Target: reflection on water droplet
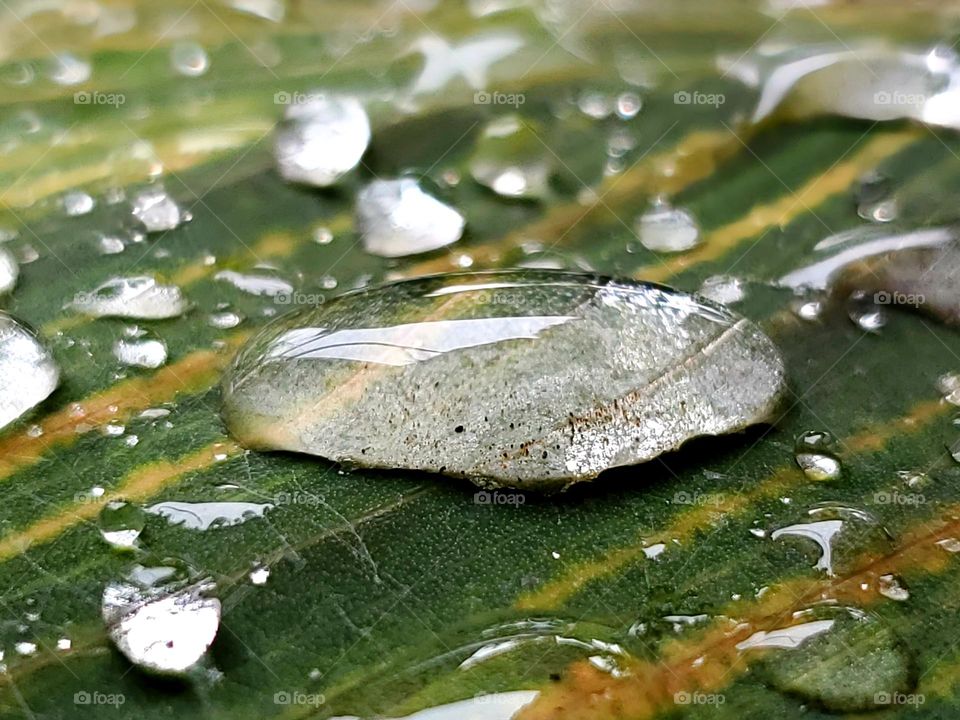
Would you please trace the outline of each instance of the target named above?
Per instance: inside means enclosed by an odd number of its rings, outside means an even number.
[[[208,322],[212,327],[219,329],[230,329],[238,326],[243,321],[243,317],[237,313],[231,312],[222,312],[209,315]]]
[[[171,66],[178,74],[188,77],[197,77],[204,74],[209,69],[209,59],[203,47],[194,41],[178,41],[171,46],[170,53]]]
[[[650,208],[635,220],[635,232],[641,244],[649,250],[657,252],[682,252],[690,249],[701,243],[701,235],[697,222],[690,212],[681,208],[674,208],[665,198],[658,198]]]
[[[369,120],[363,105],[354,98],[312,93],[304,101],[300,94],[280,92],[277,96],[279,102],[293,103],[287,106],[283,122],[277,130],[274,143],[274,151],[277,167],[282,177],[287,180],[322,187],[330,186],[357,165],[367,148],[371,135]]]
[[[819,606],[793,614],[796,624],[783,628],[758,632],[736,647],[747,654],[762,653],[755,665],[759,678],[776,689],[837,712],[856,712],[888,705],[892,694],[909,692],[912,686],[911,661],[904,646],[885,624],[859,610],[835,606]]]
[[[618,96],[616,106],[616,110],[618,117],[625,120],[633,118],[638,114],[642,107],[642,102],[640,96],[633,92],[625,92]]]
[[[251,519],[263,517],[267,511],[273,509],[274,505],[269,503],[260,504],[245,502],[187,502],[169,501],[155,504],[144,509],[147,513],[163,517],[173,525],[181,525],[188,529],[205,531],[214,528],[241,524]]]
[[[101,607],[102,615],[112,641],[128,660],[144,670],[164,675],[184,675],[199,662],[215,638],[220,622],[221,606],[219,600],[208,595],[215,587],[208,579],[189,584],[182,569],[166,565],[150,567],[139,565],[133,568],[124,581],[111,583],[104,590]]]
[[[159,284],[154,278],[146,276],[112,278],[90,292],[77,294],[70,306],[82,313],[94,317],[121,317],[135,319],[166,319],[180,316],[189,308],[189,304],[183,296],[181,290],[176,286]]]
[[[11,252],[0,246],[0,296],[10,292],[16,284],[19,274],[19,269],[16,260]]]
[[[140,507],[133,504],[119,501],[110,501],[101,511],[99,517],[99,527],[101,535],[106,542],[113,547],[120,550],[129,550],[137,547],[137,541],[145,525],[145,515]]]
[[[59,369],[51,353],[41,345],[34,333],[7,314],[0,312],[0,429],[10,424],[49,396],[59,384]]]
[[[163,365],[167,359],[167,347],[163,341],[156,339],[143,339],[131,340],[121,339],[114,344],[113,351],[115,356],[122,365],[154,369]]]
[[[400,257],[435,250],[454,243],[461,237],[465,222],[464,217],[455,209],[426,193],[414,178],[401,178],[397,180],[375,180],[359,192],[356,203],[357,226],[367,252],[384,257]]]
[[[72,217],[80,216],[87,214],[93,210],[96,204],[94,198],[87,193],[79,190],[73,190],[64,194],[61,201],[65,214]]]

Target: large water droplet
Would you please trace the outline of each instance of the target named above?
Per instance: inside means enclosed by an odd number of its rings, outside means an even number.
[[[165,319],[181,316],[190,306],[177,286],[159,284],[154,278],[147,276],[130,277],[112,278],[88,293],[78,293],[70,306],[80,312],[93,317],[121,317],[135,319]]]
[[[906,649],[892,631],[882,622],[854,609],[838,607],[819,607],[794,614],[795,624],[779,629],[758,633],[738,645],[739,650],[748,653],[766,651],[756,666],[759,677],[774,688],[837,712],[855,712],[890,705],[892,695],[909,692],[912,686],[911,661]]]
[[[531,122],[516,115],[507,115],[491,122],[485,127],[470,161],[470,172],[474,179],[500,195],[513,198],[543,198],[547,193],[549,179],[554,167],[548,150],[538,136],[538,130]]]
[[[10,424],[49,396],[59,384],[59,369],[49,351],[41,345],[34,333],[5,313],[0,312],[0,429]]]
[[[323,187],[331,185],[357,165],[367,148],[371,135],[369,119],[361,103],[352,97],[340,97],[318,93],[310,95],[305,101],[298,94],[278,93],[279,102],[293,102],[287,107],[284,120],[277,132],[274,145],[276,162],[280,174],[287,180]]]
[[[461,237],[465,222],[464,217],[453,208],[426,193],[414,178],[403,178],[396,180],[374,180],[359,193],[356,204],[357,226],[363,240],[364,248],[370,253],[385,257],[398,257],[435,250],[454,243]]]
[[[340,297],[320,307],[301,310],[264,330],[238,357],[224,381],[225,416],[232,433],[249,446],[306,452],[363,466],[410,468],[467,477],[482,483],[528,486],[561,485],[593,477],[606,468],[649,460],[697,435],[728,433],[769,418],[785,389],[783,363],[777,350],[755,325],[722,308],[659,286],[573,273],[531,271],[449,275],[403,282]]]
[[[183,574],[176,566],[136,566],[124,581],[112,583],[105,588],[101,604],[102,615],[111,639],[119,650],[134,664],[147,671],[168,675],[183,675],[198,664],[215,638],[220,622],[221,607],[219,599],[208,596],[215,586],[208,579],[192,583],[184,579]]]
[[[700,231],[696,220],[690,212],[682,208],[675,208],[666,199],[658,198],[651,207],[635,220],[635,232],[641,244],[648,249],[657,252],[681,252],[691,249],[701,242]]]

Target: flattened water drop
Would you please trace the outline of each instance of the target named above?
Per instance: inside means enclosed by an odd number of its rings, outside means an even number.
[[[112,641],[128,660],[144,670],[165,675],[183,675],[198,664],[215,638],[220,623],[221,607],[219,599],[208,596],[215,586],[208,580],[190,583],[183,580],[177,568],[172,566],[136,567],[124,581],[109,584],[104,590],[101,607],[102,616]]]
[[[701,242],[700,230],[696,220],[690,212],[682,208],[675,208],[666,199],[658,198],[651,207],[635,220],[635,232],[641,244],[649,250],[657,252],[681,252],[691,249]]]
[[[363,467],[408,468],[463,477],[488,486],[557,487],[592,478],[607,468],[647,461],[697,436],[730,433],[771,418],[785,390],[784,363],[776,347],[754,324],[717,305],[665,287],[583,274],[544,271],[481,273],[461,273],[407,281],[343,295],[319,307],[297,311],[270,325],[241,352],[223,381],[224,416],[233,435],[250,447],[304,452]]]
[[[370,141],[371,133],[368,116],[361,103],[354,98],[315,93],[310,95],[305,102],[298,102],[299,96],[289,96],[285,93],[278,93],[283,101],[295,101],[287,107],[284,118],[275,138],[274,149],[277,168],[285,180],[323,187],[330,186],[359,163]]]
[[[133,277],[112,278],[88,293],[79,293],[70,306],[91,317],[119,317],[135,319],[165,319],[181,316],[190,306],[183,296],[180,288],[172,285],[163,285],[150,276],[136,276]]]
[[[356,203],[357,226],[367,252],[384,257],[399,257],[436,250],[456,242],[462,235],[465,219],[459,212],[425,192],[414,178],[401,178],[396,180],[374,180],[359,193]]]
[[[118,361],[124,365],[129,366],[153,369],[161,367],[167,361],[167,348],[165,343],[158,339],[144,338],[146,339],[120,339],[114,345],[113,352]]]
[[[0,429],[4,428],[48,397],[59,385],[59,369],[51,354],[39,341],[33,332],[7,314],[0,312]]]
[[[169,501],[155,504],[145,509],[147,513],[164,517],[173,525],[180,525],[193,530],[207,530],[211,528],[241,524],[249,519],[261,517],[275,506],[269,503],[260,504],[245,502],[187,502]]]

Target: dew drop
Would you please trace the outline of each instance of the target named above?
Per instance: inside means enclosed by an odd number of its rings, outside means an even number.
[[[153,277],[145,276],[112,278],[90,292],[79,293],[69,305],[76,310],[91,317],[118,317],[136,319],[164,319],[177,317],[185,313],[190,306],[177,286],[160,284]]]
[[[89,62],[69,53],[62,53],[53,58],[47,74],[51,80],[59,85],[68,86],[84,83],[91,77],[92,67]]]
[[[484,128],[470,161],[470,173],[476,181],[502,196],[512,198],[542,198],[547,195],[549,179],[554,169],[549,153],[538,136],[538,131],[530,122],[517,115],[507,115],[493,121]]]
[[[356,206],[357,224],[366,252],[383,257],[399,257],[436,250],[456,242],[463,233],[465,219],[457,210],[426,193],[414,178],[401,178],[396,180],[375,180],[364,188],[357,197]]]
[[[252,584],[258,586],[262,586],[266,584],[270,575],[270,569],[265,566],[258,566],[249,573],[249,579]]]
[[[797,440],[795,447],[795,460],[806,476],[812,480],[817,481],[835,480],[840,477],[842,467],[840,461],[831,453],[836,442],[827,431],[809,431],[802,434]]]
[[[635,233],[642,246],[652,251],[669,253],[686,251],[698,245],[701,241],[700,229],[693,215],[683,208],[675,208],[664,198],[658,198],[652,204],[649,209],[636,218],[635,225]]]
[[[211,314],[208,318],[209,325],[217,329],[229,329],[237,327],[243,320],[242,316],[234,312],[225,311]]]
[[[325,226],[315,228],[312,236],[315,243],[322,245],[328,245],[333,241],[334,235],[331,229]]]
[[[626,120],[634,118],[640,111],[642,107],[642,102],[640,96],[633,92],[624,92],[617,97],[616,108],[616,112],[619,118]]]
[[[99,515],[99,527],[102,538],[112,547],[119,550],[131,550],[137,547],[137,541],[145,525],[145,515],[142,509],[134,504],[120,501],[111,501],[104,506]]]
[[[154,339],[143,339],[131,340],[121,339],[114,344],[113,351],[115,356],[120,363],[127,366],[155,369],[166,363],[167,359],[167,346],[162,340]]]
[[[217,273],[213,278],[218,281],[225,282],[244,293],[256,296],[276,297],[284,295],[288,296],[293,293],[293,286],[287,281],[272,275],[264,274],[242,273],[230,270],[224,270]]]
[[[19,269],[15,258],[11,252],[5,248],[0,247],[0,296],[9,293],[15,287],[19,274]]]
[[[144,509],[147,513],[165,518],[171,525],[180,525],[191,530],[205,531],[214,528],[241,524],[251,519],[262,517],[275,506],[269,503],[260,504],[245,502],[190,502],[168,501],[155,504]]]
[[[357,165],[367,148],[371,135],[369,119],[361,103],[357,99],[315,93],[308,96],[305,102],[299,102],[299,96],[277,93],[280,102],[294,102],[287,107],[283,122],[275,135],[274,150],[277,167],[282,177],[287,180],[322,187],[330,186]]]
[[[132,215],[145,227],[147,232],[153,233],[173,230],[188,218],[173,198],[162,187],[152,187],[139,192],[132,201]]]
[[[78,190],[74,190],[66,193],[62,196],[61,203],[65,214],[71,217],[75,217],[85,215],[89,213],[94,209],[96,204],[94,198],[86,192]]]
[[[0,312],[0,430],[22,416],[49,396],[58,387],[60,376],[59,369],[52,355],[40,342],[32,331],[5,313]]]
[[[909,599],[909,591],[901,585],[899,580],[895,575],[885,574],[878,577],[878,591],[883,596],[896,601],[905,601]]]
[[[746,288],[744,282],[738,278],[725,275],[715,275],[705,279],[699,290],[698,294],[720,304],[727,305],[732,305],[744,300],[746,296]]]
[[[203,47],[194,41],[178,41],[171,46],[170,53],[171,66],[176,73],[188,77],[197,77],[206,73],[209,67],[209,59]]]
[[[122,253],[126,248],[124,241],[119,237],[112,235],[104,235],[99,238],[97,246],[101,255],[110,255]]]

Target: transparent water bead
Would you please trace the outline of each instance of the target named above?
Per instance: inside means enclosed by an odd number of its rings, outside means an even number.
[[[303,103],[297,94],[277,93],[281,101],[292,102],[285,111],[284,119],[275,136],[274,150],[277,169],[285,180],[323,187],[330,186],[359,163],[370,142],[371,132],[369,119],[363,106],[356,98],[317,93],[310,94]]]
[[[475,180],[502,196],[512,198],[542,198],[547,195],[550,176],[554,169],[553,157],[538,135],[539,129],[530,121],[513,114],[499,118],[489,123],[482,132],[470,161],[470,173]]]
[[[9,293],[15,287],[19,274],[19,268],[16,260],[12,253],[4,247],[0,246],[0,296]]]
[[[198,664],[215,638],[220,623],[221,605],[219,600],[208,595],[214,590],[214,584],[207,579],[192,583],[185,579],[182,568],[167,565],[149,566],[137,565],[124,581],[108,584],[102,596],[101,611],[109,636],[119,650],[130,662],[147,671],[165,675],[184,675]]]
[[[171,46],[170,53],[171,66],[176,73],[186,77],[197,77],[206,73],[209,67],[209,59],[207,53],[201,45],[192,41],[177,41]]]
[[[400,257],[435,250],[454,243],[461,237],[465,223],[464,217],[455,209],[426,193],[415,178],[401,178],[396,180],[375,180],[364,188],[357,197],[356,206],[357,227],[366,251],[382,257]]]
[[[649,209],[636,218],[635,225],[635,232],[640,243],[650,251],[670,253],[687,251],[698,245],[702,240],[698,223],[690,212],[682,208],[675,208],[664,198],[658,198],[652,204]]]
[[[58,387],[60,376],[59,369],[52,355],[40,342],[32,331],[7,314],[0,312],[0,429],[4,428],[48,397]]]
[[[172,197],[162,187],[152,187],[137,193],[132,202],[132,214],[151,233],[173,230],[186,220],[186,215]]]
[[[114,355],[122,365],[152,369],[158,368],[165,364],[168,356],[166,344],[162,340],[149,338],[141,339],[121,339],[115,343],[113,349]]]
[[[188,529],[205,531],[213,528],[237,525],[252,519],[262,517],[275,506],[270,503],[259,503],[225,501],[219,502],[192,502],[166,501],[149,506],[144,510],[149,514],[164,517],[171,525],[181,525]]]
[[[99,527],[102,538],[112,547],[121,550],[130,550],[137,547],[137,541],[145,526],[145,515],[140,507],[131,503],[119,501],[111,501],[101,510],[99,518]]]
[[[795,460],[806,476],[812,480],[818,481],[835,480],[841,475],[841,463],[833,454],[836,443],[832,435],[825,431],[808,431],[799,436],[795,445]]]
[[[214,277],[216,281],[226,282],[242,292],[255,296],[278,297],[284,296],[289,298],[294,289],[292,284],[285,280],[270,274],[256,273],[242,273],[230,270],[218,271]]]
[[[556,487],[591,478],[610,467],[647,461],[695,436],[727,433],[770,418],[785,391],[783,360],[774,345],[755,325],[724,308],[664,287],[583,274],[545,271],[518,271],[490,273],[459,273],[401,282],[341,296],[321,306],[292,313],[263,331],[238,356],[223,380],[224,414],[232,434],[250,447],[300,451],[362,466],[417,469],[470,478],[479,484]]]
[[[190,306],[178,286],[159,284],[154,278],[146,276],[112,278],[88,293],[78,293],[70,306],[81,313],[94,317],[120,317],[134,319],[164,319],[177,317],[185,313]]]
[[[85,215],[91,212],[95,208],[96,203],[93,197],[84,191],[78,190],[73,190],[64,194],[61,200],[62,206],[66,215],[73,217]]]

